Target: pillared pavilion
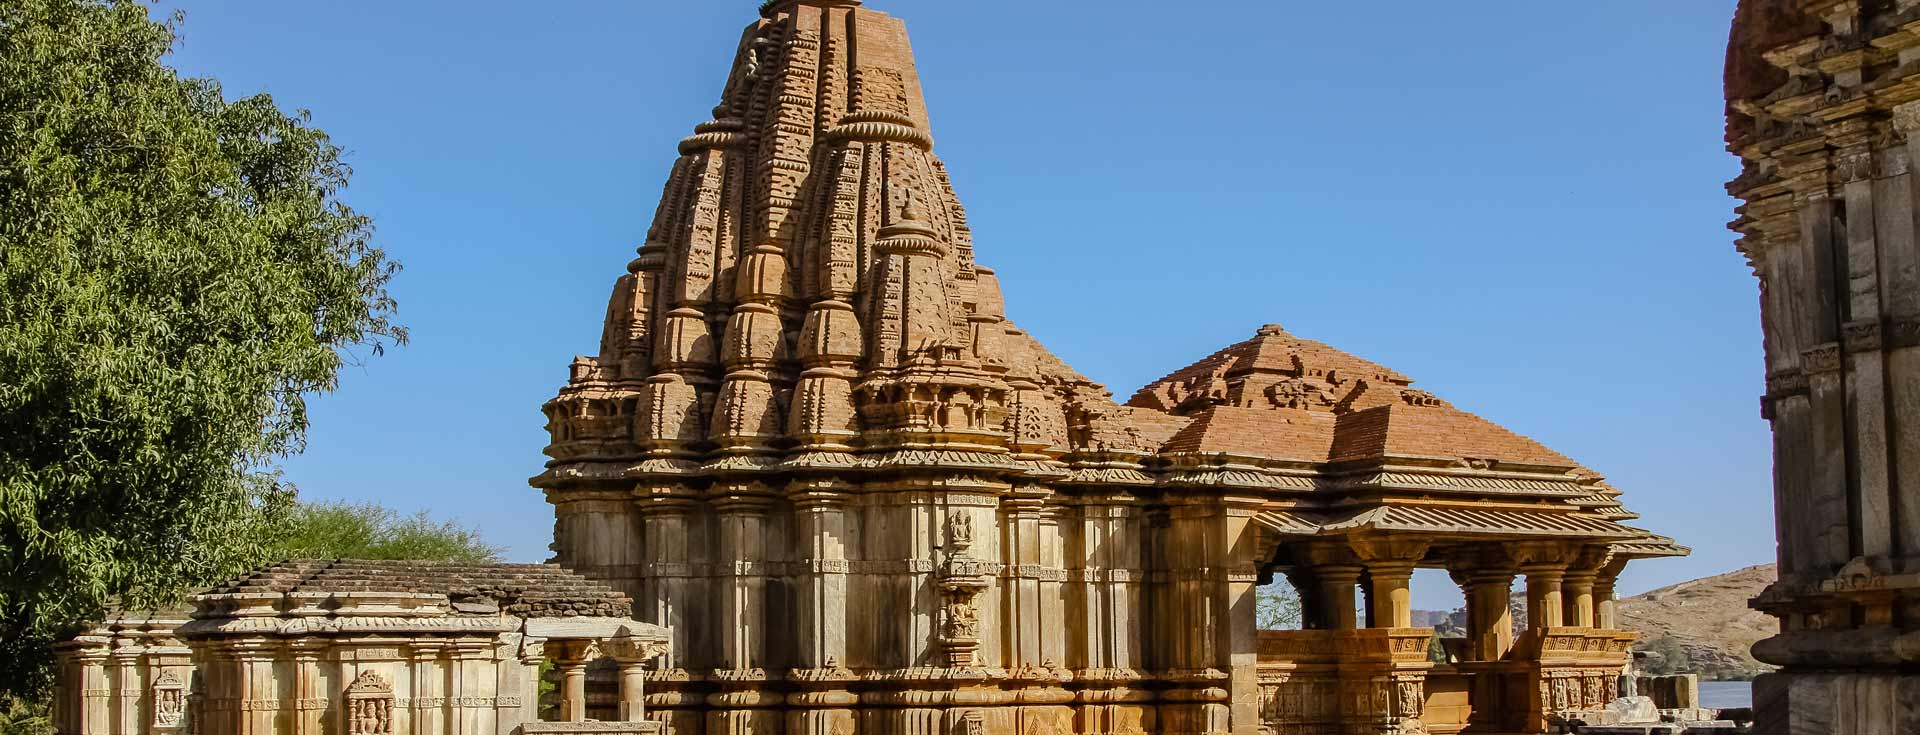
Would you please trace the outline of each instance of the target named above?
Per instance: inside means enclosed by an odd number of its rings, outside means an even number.
[[[731,734],[1543,732],[1553,719],[1612,701],[1633,635],[1614,629],[1613,583],[1628,560],[1686,553],[1669,540],[1630,527],[1617,490],[1571,459],[1419,389],[1401,373],[1272,326],[1145,387],[1122,405],[1009,320],[994,270],[976,260],[975,238],[935,143],[904,23],[853,0],[787,0],[770,4],[742,36],[719,106],[682,141],[646,241],[614,285],[598,354],[573,361],[570,381],[547,406],[551,462],[534,481],[555,507],[558,563],[631,595],[636,619],[672,629],[672,659],[650,674],[646,711],[682,735]],[[1469,594],[1470,631],[1439,664],[1429,654],[1433,630],[1411,627],[1410,578],[1416,568],[1446,569]],[[1254,588],[1277,574],[1291,581],[1305,600],[1304,630],[1258,631]],[[1519,636],[1507,611],[1515,577],[1523,575],[1530,613]]]

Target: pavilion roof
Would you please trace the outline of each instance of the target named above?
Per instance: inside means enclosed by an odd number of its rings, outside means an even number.
[[[203,592],[196,600],[207,601],[224,597],[269,594],[297,597],[400,594],[442,596],[459,608],[465,604],[526,618],[559,617],[628,617],[632,611],[629,598],[611,588],[554,565],[534,564],[491,564],[473,565],[425,562],[342,560],[294,560],[266,566]]]

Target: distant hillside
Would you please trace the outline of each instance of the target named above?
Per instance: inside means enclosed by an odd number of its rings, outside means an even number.
[[[1747,601],[1778,577],[1775,565],[1769,564],[1686,582],[1619,601],[1620,626],[1642,633],[1641,648],[1679,648],[1691,661],[1695,673],[1724,678],[1742,678],[1769,668],[1751,658],[1750,645],[1778,633],[1777,621],[1747,607]]]

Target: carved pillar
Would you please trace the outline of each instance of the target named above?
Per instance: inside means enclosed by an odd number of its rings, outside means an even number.
[[[329,644],[325,640],[297,640],[289,646],[294,670],[294,685],[296,708],[293,730],[294,735],[322,735],[325,729],[323,720],[326,710],[314,704],[330,701],[332,692],[323,691],[323,681],[321,667],[324,653]]]
[[[1565,612],[1563,623],[1568,626],[1590,628],[1598,627],[1598,599],[1596,592],[1597,581],[1613,562],[1613,555],[1610,547],[1602,545],[1589,545],[1582,548],[1569,569],[1563,583]]]
[[[592,642],[583,640],[552,640],[545,643],[545,649],[560,678],[558,691],[559,701],[558,712],[562,722],[585,722],[587,718],[587,666],[597,652]]]
[[[1596,588],[1597,572],[1589,570],[1567,571],[1562,584],[1564,595],[1563,625],[1589,628],[1596,627]]]
[[[772,492],[760,482],[720,482],[713,489],[713,505],[719,516],[718,552],[722,555],[719,575],[721,660],[715,675],[724,690],[707,696],[709,734],[769,731],[777,728],[781,718],[772,708],[781,705],[785,698],[768,686],[768,628],[767,564],[769,545],[776,542],[766,521]]]
[[[1469,613],[1468,656],[1471,661],[1498,661],[1506,657],[1513,645],[1513,620],[1511,601],[1511,593],[1515,575],[1512,570],[1488,569],[1475,569],[1466,573],[1466,588]]]
[[[1426,554],[1429,545],[1427,539],[1389,536],[1354,537],[1350,542],[1358,556],[1366,565],[1371,593],[1370,628],[1407,628],[1412,626],[1410,580],[1413,571]]]
[[[1528,565],[1521,568],[1526,577],[1528,593],[1529,628],[1538,631],[1563,625],[1564,606],[1562,587],[1565,573],[1563,567],[1552,565]]]
[[[110,727],[109,697],[111,692],[105,663],[108,659],[108,652],[103,648],[81,652],[74,657],[79,671],[79,688],[74,694],[78,701],[79,716],[75,718],[80,725],[79,735],[109,735]]]
[[[1627,560],[1623,559],[1615,559],[1602,569],[1595,582],[1596,614],[1595,627],[1610,630],[1618,629],[1616,584],[1620,573],[1624,570]]]
[[[1140,591],[1143,582],[1138,497],[1119,490],[1069,498],[1079,503],[1079,531],[1071,535],[1067,574],[1078,594],[1069,600],[1066,627],[1075,638],[1064,664],[1072,668],[1082,730],[1126,735],[1151,726],[1151,693],[1138,686],[1143,666],[1142,643],[1152,619]]]
[[[1225,510],[1226,534],[1225,583],[1227,623],[1226,662],[1229,677],[1231,731],[1237,735],[1254,735],[1260,731],[1257,604],[1258,567],[1270,558],[1273,549],[1255,519],[1261,500],[1229,497]]]
[[[657,682],[648,696],[648,707],[676,731],[698,733],[703,721],[704,696],[691,690],[689,670],[709,670],[714,667],[713,636],[698,632],[693,622],[712,618],[706,576],[695,572],[712,552],[693,488],[677,483],[645,484],[634,490],[643,530],[642,577],[639,596],[633,602],[635,619],[671,628],[671,654],[669,662],[653,675]]]
[[[1223,733],[1233,728],[1231,678],[1228,670],[1234,617],[1225,583],[1233,540],[1229,536],[1221,498],[1195,495],[1171,500],[1167,527],[1158,535],[1168,582],[1162,594],[1169,614],[1160,620],[1157,633],[1166,646],[1168,672],[1173,688],[1162,694],[1161,725],[1166,732]]]
[[[1529,628],[1537,634],[1544,633],[1545,629],[1565,626],[1565,603],[1563,585],[1568,567],[1573,560],[1574,551],[1564,545],[1545,543],[1529,543],[1515,546],[1512,551],[1527,579]]]
[[[235,642],[232,648],[240,675],[238,691],[239,735],[276,735],[275,722],[282,704],[281,698],[275,689],[274,662],[280,642],[247,642]]]
[[[141,733],[139,713],[141,708],[139,698],[144,689],[140,668],[141,647],[120,639],[118,646],[110,655],[106,670],[110,694],[105,703],[108,707],[109,731],[114,735],[137,735]]]
[[[1288,582],[1294,590],[1300,602],[1300,625],[1303,630],[1323,630],[1329,627],[1326,618],[1326,606],[1322,598],[1322,591],[1315,571],[1305,566],[1295,566],[1282,571]]]
[[[1358,626],[1356,587],[1365,568],[1355,564],[1316,565],[1315,572],[1319,583],[1320,595],[1323,606],[1321,616],[1330,630],[1356,630]]]
[[[797,480],[789,487],[789,497],[793,503],[802,562],[795,581],[798,587],[796,667],[788,678],[799,690],[788,698],[794,709],[786,715],[786,731],[791,735],[835,735],[853,730],[856,698],[847,688],[854,675],[841,664],[848,658],[847,631],[850,615],[860,615],[861,602],[848,600],[849,563],[846,548],[851,539],[846,517],[847,485],[838,479],[822,477]]]
[[[494,686],[499,679],[492,665],[492,641],[484,639],[466,638],[450,642],[448,649],[452,670],[450,678],[454,687],[448,698],[450,712],[455,728],[453,735],[495,735],[496,725],[495,702],[500,694]]]
[[[645,722],[645,665],[647,661],[662,653],[661,646],[629,638],[621,638],[602,642],[602,647],[618,668],[619,694],[618,717],[621,722]]]
[[[444,703],[448,695],[445,689],[444,654],[447,643],[439,638],[424,638],[413,641],[408,647],[411,663],[411,705],[409,714],[419,732],[434,733],[447,732],[451,727]]]

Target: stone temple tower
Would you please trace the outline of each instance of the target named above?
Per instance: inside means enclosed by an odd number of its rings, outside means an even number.
[[[1144,388],[1123,407],[1008,320],[995,272],[977,263],[967,218],[939,157],[903,23],[854,0],[780,0],[744,31],[720,105],[682,141],[649,233],[611,295],[598,354],[575,359],[567,385],[544,407],[551,437],[546,471],[533,479],[555,508],[557,562],[632,596],[635,619],[672,628],[672,659],[650,674],[645,710],[683,734],[899,735],[1049,733],[1417,732],[1443,711],[1464,725],[1469,690],[1476,722],[1503,732],[1539,727],[1560,712],[1604,706],[1633,635],[1613,631],[1612,585],[1628,560],[1686,553],[1670,541],[1627,526],[1619,491],[1568,458],[1412,386],[1412,378],[1273,326]],[[1431,694],[1453,704],[1427,710],[1430,629],[1410,628],[1410,581],[1415,568],[1448,569],[1478,602],[1461,666]],[[1308,631],[1258,632],[1254,588],[1283,574],[1303,590]],[[1526,634],[1515,638],[1506,602],[1520,573],[1534,602]]]
[[[1728,142],[1745,166],[1728,191],[1745,201],[1732,225],[1760,283],[1766,357],[1766,392],[1761,406],[1773,429],[1780,579],[1752,604],[1780,619],[1783,631],[1753,648],[1757,659],[1784,667],[1755,684],[1759,733],[1920,733],[1920,537],[1920,180],[1920,4],[1912,0],[1742,0],[1735,21],[1727,64]]]
[[[1004,587],[996,577],[1002,558],[1057,571],[1059,547],[1041,544],[1042,480],[1064,478],[1069,432],[1099,433],[1102,413],[1124,413],[1101,388],[1073,372],[1005,318],[994,272],[975,263],[966,216],[937,155],[904,24],[853,0],[788,0],[771,5],[745,33],[719,107],[684,140],[645,244],[615,287],[598,356],[577,359],[569,387],[549,407],[552,468],[536,480],[558,508],[556,549],[563,564],[627,586],[639,615],[677,630],[676,668],[693,674],[708,706],[733,708],[709,732],[760,731],[786,717],[777,707],[805,704],[792,732],[845,732],[853,668],[896,671],[907,705],[914,679],[983,678],[988,669],[1050,683],[1067,658],[1058,579],[1044,592],[1038,576]],[[980,609],[1008,603],[1016,597],[1032,617],[1007,628],[979,622]],[[1136,665],[1137,640],[1108,642],[1114,668]],[[915,713],[902,709],[901,721],[871,730],[907,732]],[[663,708],[704,703],[692,694],[659,702]],[[1115,556],[1141,552],[1128,541],[1101,550]],[[1101,595],[1138,595],[1131,579]],[[798,691],[773,695],[769,677]],[[1105,509],[1088,533],[1105,534]],[[884,481],[887,493],[860,492]]]

